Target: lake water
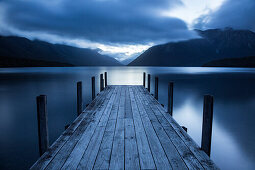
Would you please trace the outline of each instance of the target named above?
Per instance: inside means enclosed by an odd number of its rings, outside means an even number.
[[[76,81],[83,81],[83,90],[84,104],[91,102],[91,77],[96,75],[96,89],[98,94],[99,88],[99,74],[108,71],[108,84],[112,85],[125,84],[135,85],[142,84],[143,72],[150,73],[152,76],[151,88],[154,93],[154,76],[159,76],[159,102],[167,106],[167,85],[169,81],[174,81],[174,108],[173,117],[179,124],[187,127],[189,135],[200,145],[201,139],[202,125],[203,95],[210,94],[214,96],[214,113],[211,157],[218,166],[222,169],[255,169],[255,128],[254,124],[255,120],[255,69],[243,68],[225,68],[157,67],[74,67],[70,68],[4,68],[0,69],[0,169],[28,169],[39,157],[37,134],[36,99],[37,95],[44,94],[48,96],[48,116],[50,143],[53,143],[61,134],[64,130],[64,126],[71,123],[76,118]]]

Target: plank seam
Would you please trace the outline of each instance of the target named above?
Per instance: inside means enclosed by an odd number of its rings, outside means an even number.
[[[182,139],[184,138],[182,137],[186,138],[181,136],[180,135],[173,126],[173,124],[168,120],[171,119],[176,125],[174,126],[179,126],[177,122],[169,115],[170,117],[168,118],[167,119],[165,114],[167,114],[164,110],[163,108],[159,108],[162,106],[158,106],[160,105],[159,103],[158,101],[154,101],[155,103],[159,104],[159,105],[156,105],[159,111],[171,126],[174,130],[175,132],[180,138],[195,157],[198,161],[202,167],[208,169],[206,168],[218,169],[218,168],[210,158],[205,158],[205,161],[203,157],[199,155],[199,156],[196,154],[202,154],[200,153],[196,153],[189,147],[194,147],[194,149],[198,149],[198,152],[200,152],[198,145],[194,142],[192,138],[187,135],[189,134],[185,134],[191,141],[192,144],[196,146],[191,146],[188,144],[187,143],[186,139]],[[148,95],[151,101],[153,101],[153,100],[153,98],[149,95]],[[175,127],[178,128],[181,132],[184,130],[179,127]],[[145,93],[147,92],[143,89],[143,90]],[[199,157],[201,158],[198,158]]]
[[[166,157],[167,158],[165,151],[160,141],[161,140],[159,140],[154,128],[153,129],[153,130],[155,134],[156,135],[158,140],[160,143],[162,150],[163,148],[164,154]],[[138,101],[138,99],[141,103],[141,104],[143,103],[139,100],[141,99],[136,98],[139,96],[135,95],[135,100]],[[145,131],[147,138],[148,142],[149,141],[148,136],[148,134],[147,133],[149,132],[146,132],[146,129]],[[151,151],[153,150],[151,148],[151,143],[149,142],[149,144]],[[140,111],[140,117],[141,115],[141,111],[138,106],[139,113]],[[157,164],[158,163],[155,163],[156,169],[158,169]],[[138,92],[135,88],[134,92],[135,91],[137,95],[138,93]],[[144,123],[143,120],[142,123],[144,128],[145,130]],[[155,159],[153,153],[153,151],[152,153],[152,157],[153,156],[155,162]],[[171,166],[171,165],[168,159],[167,160],[168,162],[170,166]],[[142,105],[140,106],[144,109],[144,106]],[[151,123],[150,121],[150,125],[153,127]],[[142,120],[142,117],[141,118]]]
[[[100,119],[97,124],[93,132],[93,135],[92,135],[88,144],[85,150],[84,151],[82,156],[77,166],[78,168],[80,164],[80,162],[82,159],[89,146],[89,144],[90,144],[96,130],[97,129],[100,122],[100,121],[104,115],[105,111],[106,110],[108,105],[109,105],[110,101],[111,100],[109,100],[100,118]],[[106,126],[108,124],[109,118],[112,108],[113,105],[111,105],[109,116],[108,116],[106,125],[105,124],[104,133],[105,133]],[[117,96],[118,95],[114,93],[118,90],[116,90],[116,87],[115,87],[113,94],[111,97],[114,95],[114,100],[112,101],[115,101],[115,99]],[[95,158],[92,168],[93,167],[96,160]],[[100,147],[100,146],[99,146],[97,154],[98,154]],[[102,140],[101,139],[100,145],[101,145]],[[103,140],[103,135],[102,138]]]
[[[98,157],[99,152],[102,144],[103,139],[105,135],[106,127],[105,129],[102,140],[101,141],[97,155],[94,163],[92,169],[94,169],[95,164]],[[115,135],[115,130],[117,122],[117,120],[115,121],[114,133]],[[119,93],[120,89],[120,87],[118,87],[117,93]],[[109,120],[109,118],[107,123],[108,125]],[[118,103],[118,107],[119,109],[119,105]],[[112,144],[113,146],[113,142],[112,140]],[[118,115],[118,110],[117,113]],[[109,117],[111,116],[110,114]],[[117,115],[116,118],[117,119]],[[118,97],[118,94],[117,95]],[[112,112],[112,109],[111,110]],[[114,138],[114,135],[113,136]],[[111,157],[111,154],[110,155]]]
[[[58,152],[62,151],[61,150],[69,140],[74,134],[77,130],[80,125],[79,125],[70,137],[61,148]],[[91,118],[92,114],[93,116],[96,111],[92,111],[92,113],[85,118]],[[101,102],[99,105],[100,107],[104,102],[103,101],[107,100],[107,97],[105,97]],[[46,170],[50,164],[54,159],[58,153],[54,156],[54,157],[49,163],[46,167]],[[110,92],[110,94],[111,97],[113,92],[111,91],[110,90],[108,94],[107,92],[107,96]],[[75,147],[77,144],[79,140],[78,140],[72,148],[76,148]],[[86,130],[88,126],[86,126],[84,130],[83,131],[83,132],[86,131]],[[67,156],[67,158],[64,162],[62,166],[63,166],[68,158]],[[86,120],[84,119],[83,119],[82,122]],[[69,155],[72,153],[71,151]],[[109,102],[108,100],[107,103]]]
[[[44,154],[38,159],[30,169],[36,169],[40,168],[41,169],[45,169],[51,161],[58,153],[65,144],[73,134],[74,133],[75,133],[77,129],[83,120],[87,118],[88,116],[88,114],[84,115],[84,113],[83,113],[75,119],[73,123],[70,125],[68,129],[63,132]],[[106,95],[106,91],[105,91],[101,93],[101,95],[96,98],[91,104],[92,105],[94,101],[96,103],[97,101],[97,105],[95,104],[91,109],[94,107],[95,107],[101,103],[104,99],[103,96]],[[65,139],[64,136],[65,133],[71,133],[67,131],[70,131],[73,126],[74,126],[73,132],[71,132],[72,134]],[[46,161],[42,162],[45,158],[49,157],[50,155],[51,159],[45,163],[45,162]],[[55,146],[59,143],[57,142],[61,142],[61,140],[65,140],[61,143],[59,144],[62,146]],[[58,150],[57,152],[53,154],[53,156],[49,153],[51,152],[55,152],[53,151]],[[86,108],[85,111],[89,110],[89,108]],[[106,90],[109,91],[110,88]],[[56,147],[55,149],[53,148]],[[79,120],[80,119],[82,120]]]

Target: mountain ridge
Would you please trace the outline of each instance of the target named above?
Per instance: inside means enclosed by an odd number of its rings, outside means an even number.
[[[204,64],[214,60],[228,58],[233,58],[249,56],[255,56],[255,33],[251,31],[245,30],[234,30],[229,28],[227,29],[217,29],[203,30],[196,30],[201,37],[201,38],[192,39],[178,42],[171,42],[151,47],[129,64],[129,66],[201,66]]]
[[[67,45],[59,44],[54,44],[43,41],[37,40],[30,40],[26,38],[22,37],[12,36],[0,36],[0,57],[7,57],[20,59],[38,60],[52,62],[64,63],[76,66],[118,66],[123,65],[113,58],[108,56],[99,54],[96,50],[89,49],[85,48],[80,48]]]

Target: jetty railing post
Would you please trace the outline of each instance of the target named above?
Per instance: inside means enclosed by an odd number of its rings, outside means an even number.
[[[143,72],[143,85],[145,88],[146,78],[146,74],[147,73]]]
[[[82,82],[80,81],[78,82],[77,83],[77,111],[78,117],[82,112],[83,108],[82,93]]]
[[[92,85],[92,100],[96,99],[95,98],[95,78],[94,75],[91,79]]]
[[[152,75],[148,74],[148,90],[150,93],[150,82],[151,76]]]
[[[155,77],[155,92],[154,96],[157,101],[158,99],[158,77]]]
[[[107,72],[104,73],[105,77],[105,87],[107,87]]]
[[[211,144],[212,130],[213,112],[213,96],[209,95],[205,95],[204,98],[203,115],[202,132],[201,149],[204,150],[207,155],[210,156],[211,148]]]
[[[169,82],[168,87],[168,112],[172,117],[173,113],[173,82]]]
[[[100,74],[100,92],[103,91],[103,83],[104,85],[103,78],[103,74]]]
[[[48,126],[47,108],[47,96],[45,95],[40,95],[39,97],[38,95],[36,99],[37,103],[37,111],[38,129],[39,146],[39,150],[40,156],[43,155],[44,152],[46,152],[49,146]]]
[[[180,126],[185,130],[183,131],[187,132],[187,127],[183,126]]]

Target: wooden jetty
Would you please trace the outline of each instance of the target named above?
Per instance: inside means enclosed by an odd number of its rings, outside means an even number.
[[[197,145],[185,131],[172,117],[164,108],[149,92],[144,86],[118,85],[107,85],[103,90],[103,84],[100,82],[100,93],[86,108],[52,145],[44,153],[30,169],[126,169],[130,170],[143,169],[218,169],[214,162],[210,159],[207,153]],[[93,88],[92,92],[95,97],[95,93]],[[204,136],[203,140],[207,141]],[[78,104],[79,109],[81,104]]]

